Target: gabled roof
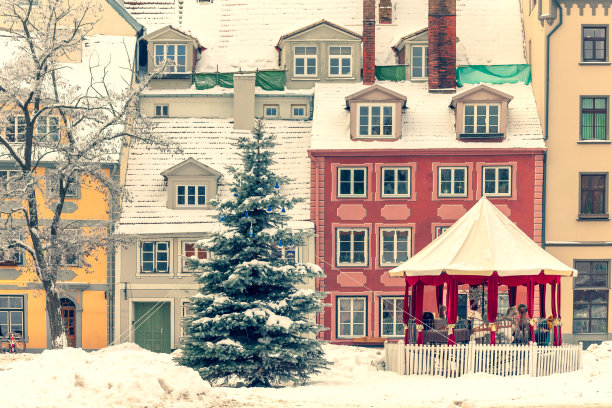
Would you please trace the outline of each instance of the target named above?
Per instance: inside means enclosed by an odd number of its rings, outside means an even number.
[[[354,100],[359,100],[364,98],[365,96],[374,92],[379,92],[384,94],[390,97],[391,99],[403,101],[405,105],[407,99],[406,96],[377,84],[375,84],[364,89],[345,97],[347,107],[350,107],[350,102]]]
[[[538,275],[542,272],[546,275],[577,276],[577,271],[557,259],[537,244],[488,200],[484,195],[475,205],[440,236],[406,262],[390,271],[391,276],[437,276],[443,273],[450,275],[464,275],[491,276],[495,271],[500,277],[509,276],[529,276]]]
[[[194,42],[194,46],[199,48],[201,46],[197,38],[188,33],[183,30],[177,28],[170,25],[168,25],[144,36],[143,38],[149,41],[154,40],[160,37],[163,37],[167,33],[171,31],[177,34],[182,37],[186,40]]]
[[[109,5],[138,33],[140,33],[144,28],[144,26],[138,22],[136,20],[133,16],[128,13],[126,9],[114,0],[106,0]]]
[[[403,42],[409,40],[422,34],[428,32],[428,28],[426,27],[419,30],[405,36],[400,39],[392,48],[395,49],[401,49],[400,46]]]
[[[355,32],[347,29],[339,25],[333,23],[324,19],[284,35],[279,38],[278,42],[277,47],[280,46],[281,42],[291,38],[299,34],[316,28],[320,26],[325,25],[332,28],[342,32],[357,39],[362,40],[362,36]]]
[[[178,176],[184,175],[187,171],[185,170],[194,169],[198,172],[203,176],[214,176],[218,178],[222,176],[222,174],[216,170],[198,161],[191,157],[182,162],[168,169],[160,174],[165,177]]]
[[[452,98],[451,103],[452,107],[456,106],[456,102],[467,98],[471,95],[475,94],[479,92],[483,92],[488,93],[493,95],[501,100],[508,101],[512,100],[514,97],[510,95],[492,87],[484,84],[481,84],[471,89],[456,95]]]

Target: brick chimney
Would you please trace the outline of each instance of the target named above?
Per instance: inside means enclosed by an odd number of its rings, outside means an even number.
[[[454,92],[456,85],[456,0],[429,0],[428,23],[428,39],[429,37],[428,50],[429,55],[428,64],[428,83],[430,92]]]
[[[363,80],[364,85],[372,85],[375,81],[375,39],[376,17],[375,7],[376,0],[363,0]]]

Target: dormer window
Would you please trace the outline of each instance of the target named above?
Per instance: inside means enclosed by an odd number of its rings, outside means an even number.
[[[155,51],[155,56],[154,56],[156,65],[162,64],[165,60],[167,64],[164,72],[171,73],[186,73],[186,46],[181,44],[156,44],[154,49]]]
[[[359,104],[359,137],[393,137],[393,112],[394,108],[393,104]]]
[[[492,141],[504,139],[507,125],[508,111],[508,103],[512,100],[512,96],[485,85],[479,85],[452,98],[451,107],[455,109],[456,117],[456,130],[457,138],[461,140],[487,140]]]
[[[352,73],[351,63],[352,59],[352,46],[331,46],[329,49],[329,76],[350,76]]]
[[[464,134],[495,134],[499,133],[499,118],[500,104],[464,104]]]
[[[428,46],[424,45],[413,45],[411,48],[411,79],[426,79],[428,76]]]
[[[217,188],[217,182],[222,174],[192,158],[190,158],[161,173],[166,179],[168,196],[167,197],[167,207],[171,209],[178,209],[182,210],[207,208],[210,200],[216,198]]]
[[[203,185],[177,185],[177,189],[176,202],[178,207],[189,206],[202,206],[206,204],[206,187]]]
[[[317,76],[317,46],[296,46],[294,49],[294,58],[295,76]]]

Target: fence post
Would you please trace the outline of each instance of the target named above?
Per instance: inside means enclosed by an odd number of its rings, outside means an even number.
[[[399,340],[397,344],[398,346],[398,363],[399,361],[398,373],[402,375],[406,375],[406,348],[404,344],[403,340]]]
[[[389,371],[390,366],[388,341],[386,339],[384,342],[384,357],[385,367],[385,371]]]
[[[468,352],[468,356],[467,354],[468,360],[468,373],[474,373],[475,357],[475,344],[474,340],[469,341]]]
[[[584,343],[580,342],[577,344],[579,345],[578,354],[578,365],[577,370],[583,369],[582,368],[582,358],[583,344]]]
[[[537,350],[536,343],[530,341],[529,346],[529,370],[530,376],[535,377],[536,375],[537,354]]]

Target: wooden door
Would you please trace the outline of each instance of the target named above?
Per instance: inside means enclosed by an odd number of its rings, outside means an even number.
[[[69,347],[76,347],[76,305],[69,299],[63,298],[60,300],[61,306],[61,311],[63,319],[64,327],[65,332],[67,337]]]
[[[156,352],[170,353],[171,349],[171,310],[169,302],[134,302],[134,316],[133,327],[135,335],[135,343],[141,347]]]

